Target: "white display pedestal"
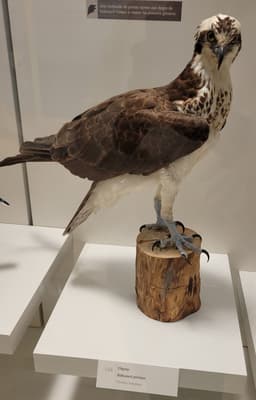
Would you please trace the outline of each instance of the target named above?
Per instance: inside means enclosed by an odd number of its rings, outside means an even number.
[[[55,259],[59,252],[65,240],[60,229],[25,226],[21,225],[14,225],[0,224],[0,353],[12,354],[15,350],[17,345],[20,341],[27,327],[32,320],[39,306],[42,296],[43,289],[49,275],[56,265]]]
[[[208,264],[202,259],[201,275],[202,279],[202,307],[198,312],[181,321],[173,323],[162,323],[148,318],[136,307],[135,290],[135,248],[116,246],[87,244],[82,252],[76,266],[67,283],[34,352],[35,367],[37,371],[60,374],[69,374],[90,377],[96,377],[98,360],[104,360],[176,369],[180,370],[179,386],[184,387],[234,393],[243,391],[246,380],[246,370],[228,260],[227,255],[213,254]]]
[[[176,397],[165,397],[147,394],[95,388],[95,379],[66,375],[38,373],[33,370],[33,364],[32,355],[33,349],[41,334],[41,330],[37,328],[30,328],[27,332],[14,355],[10,356],[4,355],[0,355],[0,399],[3,400],[174,400]],[[246,394],[236,395],[224,394],[213,392],[180,388],[179,393],[178,400],[256,400],[255,392]]]
[[[256,387],[256,272],[240,271],[241,291],[239,292],[242,311],[243,325],[245,330],[246,340],[247,341],[249,357],[251,362],[252,370],[255,385]]]

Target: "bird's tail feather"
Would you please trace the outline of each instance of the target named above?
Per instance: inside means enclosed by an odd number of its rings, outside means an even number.
[[[20,148],[20,154],[14,156],[8,157],[1,161],[0,162],[0,167],[6,166],[28,162],[36,162],[51,161],[51,148],[54,138],[54,134],[48,137],[35,139],[33,142],[29,141],[23,143]]]
[[[29,162],[50,161],[51,159],[50,157],[39,155],[36,156],[32,154],[18,154],[20,155],[5,158],[4,160],[0,161],[0,167],[13,165],[22,163]]]

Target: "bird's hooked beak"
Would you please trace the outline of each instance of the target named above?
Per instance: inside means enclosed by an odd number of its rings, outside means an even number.
[[[222,63],[227,50],[227,47],[224,45],[219,45],[214,48],[214,52],[217,57],[218,63],[218,69],[220,69]]]

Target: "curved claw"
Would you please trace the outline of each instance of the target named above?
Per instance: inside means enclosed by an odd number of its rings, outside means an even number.
[[[207,257],[207,262],[209,262],[210,258],[210,256],[207,250],[203,249],[201,251],[201,255],[202,253],[205,254]]]
[[[196,233],[197,234],[193,234],[192,237],[195,238],[199,238],[202,242],[202,238],[201,235],[200,235]]]
[[[188,257],[187,253],[183,252],[181,252],[180,255],[187,261],[188,261]]]
[[[188,254],[184,252],[181,252],[180,255],[185,259],[187,263],[191,265],[191,262],[189,261]]]
[[[146,228],[146,224],[144,224],[140,226],[139,231],[141,232]]]
[[[176,226],[181,226],[182,230],[183,235],[185,231],[185,227],[183,223],[179,221],[175,221]]]
[[[152,251],[154,251],[155,247],[160,248],[160,244],[161,244],[160,240],[158,240],[154,242],[152,246]]]
[[[10,206],[10,203],[5,200],[2,198],[0,198],[0,202],[8,206]]]

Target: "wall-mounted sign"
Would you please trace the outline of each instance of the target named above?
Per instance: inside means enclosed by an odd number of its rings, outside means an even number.
[[[113,19],[140,20],[176,21],[181,21],[182,1],[147,0],[87,0],[87,14],[88,18]]]

